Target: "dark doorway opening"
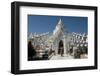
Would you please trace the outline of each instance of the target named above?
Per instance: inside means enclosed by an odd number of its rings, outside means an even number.
[[[59,54],[61,54],[63,51],[64,50],[63,45],[63,41],[61,39],[59,42],[58,53]]]

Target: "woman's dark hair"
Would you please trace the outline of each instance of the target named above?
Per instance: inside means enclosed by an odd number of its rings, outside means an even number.
[[[30,40],[28,43],[28,47],[30,48],[34,47],[32,45],[32,42]]]

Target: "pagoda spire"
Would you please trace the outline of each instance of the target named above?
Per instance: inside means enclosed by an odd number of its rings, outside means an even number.
[[[61,28],[65,28],[64,27],[61,17],[58,22],[57,27],[63,29]]]
[[[61,17],[58,22],[58,25],[61,25],[62,23]]]

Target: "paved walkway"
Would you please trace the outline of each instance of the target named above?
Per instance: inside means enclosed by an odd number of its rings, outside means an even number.
[[[58,55],[54,55],[49,59],[52,60],[62,60],[69,59],[73,59],[73,56],[69,55],[66,55],[62,57],[63,56],[56,54]]]

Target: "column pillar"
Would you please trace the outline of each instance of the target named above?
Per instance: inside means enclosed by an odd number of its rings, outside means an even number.
[[[54,45],[55,47],[55,54],[58,54],[58,40],[57,39]]]
[[[67,50],[66,40],[67,42],[66,37],[65,35],[63,40],[64,48],[64,56],[66,56]]]

